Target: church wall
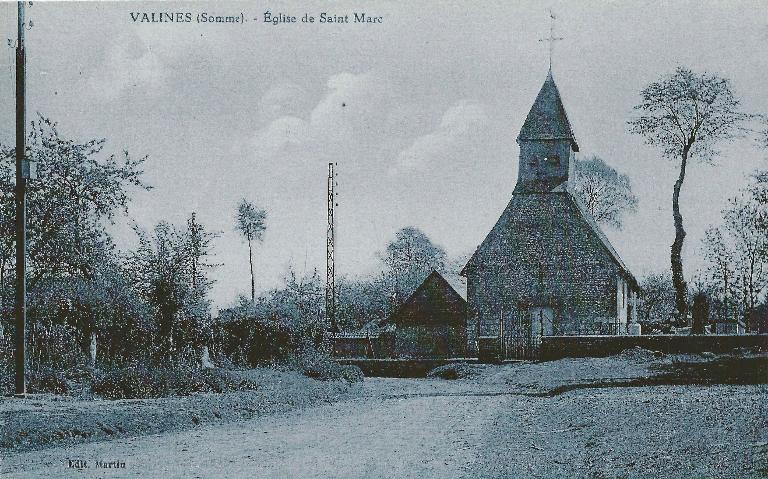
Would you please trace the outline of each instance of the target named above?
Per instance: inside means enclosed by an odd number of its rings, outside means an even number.
[[[467,321],[466,319],[467,329],[466,333],[467,339],[467,356],[474,357],[478,356],[478,315],[476,311],[472,309],[472,302],[468,300],[467,309]],[[476,290],[477,275],[468,275],[467,280],[467,296],[468,298],[476,296]]]
[[[553,334],[594,334],[601,331],[599,323],[614,323],[617,315],[617,284],[618,268],[600,242],[579,217],[575,206],[565,194],[548,193],[533,195],[517,195],[513,201],[511,214],[495,241],[484,248],[477,263],[481,268],[470,267],[467,271],[468,281],[469,324],[479,320],[481,336],[495,336],[499,334],[499,318],[504,317],[505,336],[527,334],[529,330],[528,308],[532,306],[551,306],[556,314]]]

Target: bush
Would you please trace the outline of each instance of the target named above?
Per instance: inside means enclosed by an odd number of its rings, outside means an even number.
[[[156,398],[174,396],[184,396],[201,392],[210,392],[219,393],[242,390],[254,390],[259,385],[247,379],[239,378],[233,372],[215,369],[181,369],[136,367],[114,370],[95,380],[92,387],[94,393],[107,399],[121,399]]]
[[[478,373],[470,365],[463,363],[453,363],[438,367],[428,372],[427,376],[431,378],[438,378],[450,380],[461,379],[467,378],[475,375]]]
[[[37,394],[41,393],[66,394],[71,391],[70,385],[65,375],[50,368],[45,368],[38,370],[28,371],[27,380],[27,392]],[[12,394],[15,390],[15,375],[14,370],[10,369],[2,372],[0,379],[0,393],[5,394]]]
[[[691,334],[705,334],[705,327],[709,322],[709,314],[710,310],[709,303],[709,299],[706,293],[702,292],[697,292],[694,296],[692,310],[692,325]]]
[[[317,352],[303,354],[299,357],[297,368],[304,375],[311,378],[321,380],[343,380],[349,383],[359,382],[364,380],[364,375],[359,367],[352,365],[342,365],[332,360],[327,356]]]
[[[61,373],[48,368],[30,372],[28,378],[27,391],[30,393],[42,393],[65,394],[71,390],[65,376]]]

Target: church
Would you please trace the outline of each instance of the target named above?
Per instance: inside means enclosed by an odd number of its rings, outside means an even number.
[[[517,139],[520,150],[517,182],[508,205],[460,273],[467,278],[467,354],[501,358],[535,358],[542,336],[561,335],[628,334],[628,323],[634,323],[639,289],[637,281],[588,211],[573,192],[570,184],[579,147],[566,114],[551,69],[527,116]]]

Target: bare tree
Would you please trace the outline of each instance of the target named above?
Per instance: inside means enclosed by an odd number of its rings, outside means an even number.
[[[673,317],[675,309],[675,298],[674,289],[669,272],[662,272],[649,274],[641,280],[640,285],[643,293],[640,297],[640,301],[638,305],[638,315],[640,322],[646,325],[655,324],[668,324]]]
[[[735,287],[737,282],[737,273],[734,266],[734,253],[723,235],[723,231],[719,228],[709,228],[703,241],[704,245],[704,255],[708,262],[708,274],[712,289],[719,299],[724,319],[732,319],[732,310],[736,310],[738,295]]]
[[[752,176],[752,182],[748,187],[748,192],[756,202],[763,206],[763,208],[768,208],[768,170],[763,171],[757,171]],[[763,226],[768,227],[768,223]]]
[[[709,273],[715,283],[715,288],[724,304],[728,319],[732,318],[729,307],[732,303],[738,307],[733,309],[742,313],[746,324],[749,313],[756,307],[764,293],[768,288],[768,182],[768,176],[764,173],[756,173],[751,184],[742,190],[741,195],[730,200],[730,206],[723,211],[723,224],[717,228],[710,228],[704,241],[706,255],[709,262]]]
[[[768,210],[751,198],[740,198],[732,200],[731,207],[724,212],[724,227],[728,233],[734,246],[736,265],[739,273],[743,299],[744,303],[743,307],[746,324],[748,314],[757,306],[759,298],[768,285],[768,230],[765,226],[768,215]]]
[[[592,156],[583,160],[577,159],[575,163],[575,183],[574,188],[576,193],[598,223],[610,226],[620,230],[623,226],[622,219],[626,213],[636,212],[638,200],[632,191],[630,180],[627,175],[619,173],[598,156]]]
[[[253,262],[253,242],[258,241],[262,241],[264,232],[266,229],[266,210],[257,207],[251,202],[243,198],[237,206],[236,221],[235,229],[241,233],[248,243],[249,251],[249,260],[251,280],[251,300],[255,302],[255,282]]]
[[[679,176],[674,185],[672,201],[675,238],[671,248],[671,267],[676,296],[676,306],[680,320],[685,318],[687,313],[686,286],[681,255],[685,234],[679,202],[689,160],[695,159],[709,163],[717,153],[716,146],[719,142],[732,140],[749,131],[748,123],[758,116],[741,111],[740,100],[734,97],[729,80],[712,74],[704,73],[700,74],[684,68],[678,68],[674,73],[648,85],[641,93],[642,101],[634,107],[641,115],[629,122],[631,132],[644,136],[646,143],[661,148],[665,157],[680,161]]]

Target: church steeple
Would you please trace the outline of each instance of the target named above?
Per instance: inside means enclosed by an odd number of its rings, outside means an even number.
[[[570,140],[574,151],[579,152],[578,146],[565,110],[561,97],[550,70],[546,79],[538,94],[534,103],[529,112],[517,139],[518,143],[522,140]]]
[[[533,193],[550,191],[567,180],[573,163],[573,155],[579,148],[566,114],[559,91],[550,70],[529,112],[517,138],[517,142],[520,146],[519,171],[515,193]]]

